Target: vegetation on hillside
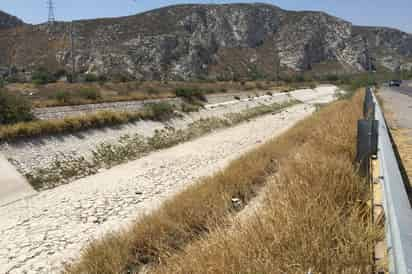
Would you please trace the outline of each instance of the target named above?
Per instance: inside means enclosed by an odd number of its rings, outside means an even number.
[[[129,229],[114,233],[92,243],[83,252],[80,261],[67,267],[66,273],[134,273],[146,266],[150,272],[161,273],[367,273],[372,271],[372,244],[382,233],[368,222],[370,211],[366,205],[370,195],[367,183],[357,175],[353,160],[355,156],[357,118],[361,117],[362,95],[358,94],[349,100],[343,100],[325,107],[278,138],[267,143],[233,162],[224,170],[195,184],[168,201],[159,209],[137,221]],[[243,221],[231,222],[239,208],[233,207],[232,198],[239,198],[244,206],[260,192],[263,186],[266,197],[258,206],[258,212],[252,212]]]
[[[82,82],[73,83],[55,82],[53,81],[65,73],[53,74],[40,69],[35,74],[37,81],[47,83],[34,85],[20,83],[8,84],[3,80],[0,85],[5,85],[7,89],[24,93],[25,90],[33,91],[29,98],[35,107],[59,106],[121,101],[174,97],[180,97],[190,102],[201,102],[205,100],[205,95],[213,93],[222,93],[231,91],[240,92],[250,92],[259,90],[286,91],[294,89],[308,87],[312,88],[321,83],[328,83],[340,85],[353,89],[368,84],[378,84],[394,78],[412,79],[412,71],[404,71],[396,73],[382,71],[374,73],[342,74],[328,72],[321,74],[311,71],[300,73],[284,73],[275,79],[261,79],[253,81],[246,79],[239,79],[235,81],[217,81],[209,79],[183,82],[163,81],[134,81],[130,79],[123,81],[111,82],[103,75],[87,74]]]
[[[236,92],[253,92],[258,90],[283,91],[308,87],[313,88],[318,84],[327,83],[343,85],[347,88],[355,89],[366,84],[378,84],[394,78],[412,79],[412,71],[404,71],[397,73],[386,71],[380,71],[373,73],[346,74],[329,71],[321,73],[315,71],[307,71],[303,73],[282,73],[275,78],[267,78],[251,81],[246,78],[240,78],[235,81],[218,81],[210,79],[187,81],[138,81],[130,79],[124,79],[120,81],[109,80],[105,75],[88,74],[79,78],[84,80],[74,83],[68,83],[55,80],[68,75],[64,70],[51,73],[40,67],[33,75],[36,85],[28,83],[10,83],[0,77],[0,84],[10,91],[20,93],[31,101],[34,107],[40,107],[74,105],[108,102],[139,100],[160,98],[181,97],[187,101],[200,103],[205,100],[205,95],[213,93]]]

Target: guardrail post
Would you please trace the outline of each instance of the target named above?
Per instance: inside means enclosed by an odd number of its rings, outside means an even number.
[[[374,104],[373,99],[372,92],[370,88],[366,88],[363,110],[364,118],[367,119],[371,117],[372,117],[373,120],[374,114]]]
[[[357,149],[356,162],[359,163],[359,169],[360,173],[362,176],[366,176],[369,172],[369,160],[370,152],[369,154],[370,146],[369,138],[370,132],[370,124],[368,120],[358,120],[357,131]]]
[[[365,94],[363,114],[364,114],[364,119],[358,120],[357,137],[357,149],[356,162],[360,164],[360,173],[364,176],[369,175],[369,171],[370,159],[372,156],[377,154],[378,140],[378,121],[374,119],[375,115],[375,104],[373,98],[372,92],[368,87]]]

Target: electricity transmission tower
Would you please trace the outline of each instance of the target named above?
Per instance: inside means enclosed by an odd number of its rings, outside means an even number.
[[[53,23],[54,25],[55,20],[55,16],[54,12],[55,8],[53,1],[54,0],[49,0],[47,1],[48,15],[48,24],[52,25]]]

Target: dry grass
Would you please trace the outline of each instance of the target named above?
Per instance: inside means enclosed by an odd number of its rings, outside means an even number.
[[[20,92],[24,94],[33,93],[29,98],[32,100],[33,107],[47,107],[71,105],[79,105],[95,103],[112,102],[169,98],[174,97],[174,93],[172,91],[164,90],[160,91],[150,86],[143,86],[140,82],[118,83],[107,83],[103,84],[95,83],[69,83],[60,82],[37,86],[29,83],[23,84],[16,83],[7,85],[7,89],[14,92]],[[81,94],[83,90],[94,90],[102,95],[97,99],[84,98]],[[67,98],[66,100],[58,100],[59,93],[64,93]]]
[[[152,81],[129,81],[131,82],[119,83],[110,82],[100,83],[96,82],[92,83],[70,83],[60,82],[37,86],[33,84],[27,83],[23,84],[19,83],[8,84],[6,87],[9,91],[18,92],[26,96],[32,101],[33,107],[47,107],[69,105],[77,105],[95,103],[124,101],[171,98],[176,96],[175,89],[196,89],[201,90],[206,94],[214,93],[237,92],[242,91],[249,92],[259,90],[286,91],[292,89],[291,84],[287,85],[271,81],[253,81],[231,82],[208,82],[204,81],[194,82],[178,82],[172,81],[168,82]],[[94,90],[102,95],[99,98],[93,99],[84,98],[81,94],[83,90]],[[68,100],[58,100],[59,93],[64,93]],[[307,86],[307,83],[299,83],[296,87]]]
[[[158,120],[160,121],[169,119],[175,116],[173,106],[166,103],[155,103],[147,105],[142,111],[127,112],[113,111],[100,111],[93,113],[60,119],[46,120],[36,120],[28,122],[21,122],[9,125],[0,125],[0,141],[10,141],[22,138],[35,137],[49,135],[53,135],[73,133],[89,129],[93,129],[111,126],[119,125],[140,120]]]
[[[401,158],[403,164],[409,179],[411,180],[412,178],[412,143],[411,130],[407,129],[405,129],[391,128],[391,132],[395,142]]]
[[[140,219],[129,229],[117,234],[113,234],[93,243],[85,249],[79,262],[68,267],[67,273],[136,273],[146,264],[153,273],[309,273],[368,273],[371,269],[371,243],[379,234],[368,223],[368,212],[365,205],[369,195],[367,183],[357,176],[352,161],[355,155],[356,120],[361,116],[362,95],[358,94],[352,99],[338,102],[324,108],[277,139],[271,141],[233,162],[223,171],[205,179],[174,197],[153,213]],[[267,197],[260,207],[259,214],[251,217],[236,227],[231,227],[229,220],[235,211],[230,198],[238,197],[246,204],[257,195],[260,187],[267,185]],[[266,179],[279,172],[274,181]]]
[[[229,231],[220,225],[206,237],[191,243],[181,251],[171,254],[163,253],[159,265],[154,266],[150,273],[309,273],[370,273],[372,264],[371,257],[372,240],[379,236],[367,222],[368,218],[363,202],[367,199],[367,185],[354,174],[352,165],[337,156],[327,157],[309,149],[295,159],[289,159],[282,163],[283,168],[276,180],[270,182],[267,192],[267,198],[256,213],[246,221],[239,223]]]

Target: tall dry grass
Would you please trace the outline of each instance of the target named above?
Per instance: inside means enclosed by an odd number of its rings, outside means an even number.
[[[343,100],[324,108],[280,137],[265,144],[230,164],[225,170],[196,184],[167,202],[157,211],[137,221],[129,230],[110,235],[91,244],[83,253],[80,261],[66,268],[68,273],[134,273],[140,271],[142,266],[149,265],[150,272],[159,273],[309,273],[368,273],[371,268],[371,243],[380,234],[368,223],[368,211],[365,205],[369,195],[367,183],[358,176],[352,162],[355,155],[356,120],[361,116],[362,95],[358,94],[350,100]],[[266,197],[255,214],[235,226],[231,225],[230,219],[236,211],[231,202],[231,198],[238,197],[246,204],[257,195],[259,189],[266,185]],[[276,179],[266,180],[274,174]]]
[[[145,108],[139,111],[102,111],[60,119],[42,120],[35,120],[27,122],[23,122],[7,125],[0,125],[0,142],[7,141],[13,141],[20,138],[28,138],[51,135],[68,134],[90,129],[96,129],[104,127],[116,126],[141,120],[151,120],[160,121],[167,120],[176,116],[174,112],[175,107],[167,103],[160,102],[146,105]]]
[[[372,273],[372,241],[380,235],[368,222],[367,208],[363,202],[367,199],[367,185],[356,176],[350,163],[344,161],[338,156],[328,157],[307,151],[297,158],[286,161],[277,179],[271,182],[266,194],[267,198],[246,222],[241,222],[229,229],[219,226],[206,237],[191,243],[182,250],[171,254],[163,253],[158,265],[154,266],[151,273]],[[324,167],[325,171],[318,169]]]

